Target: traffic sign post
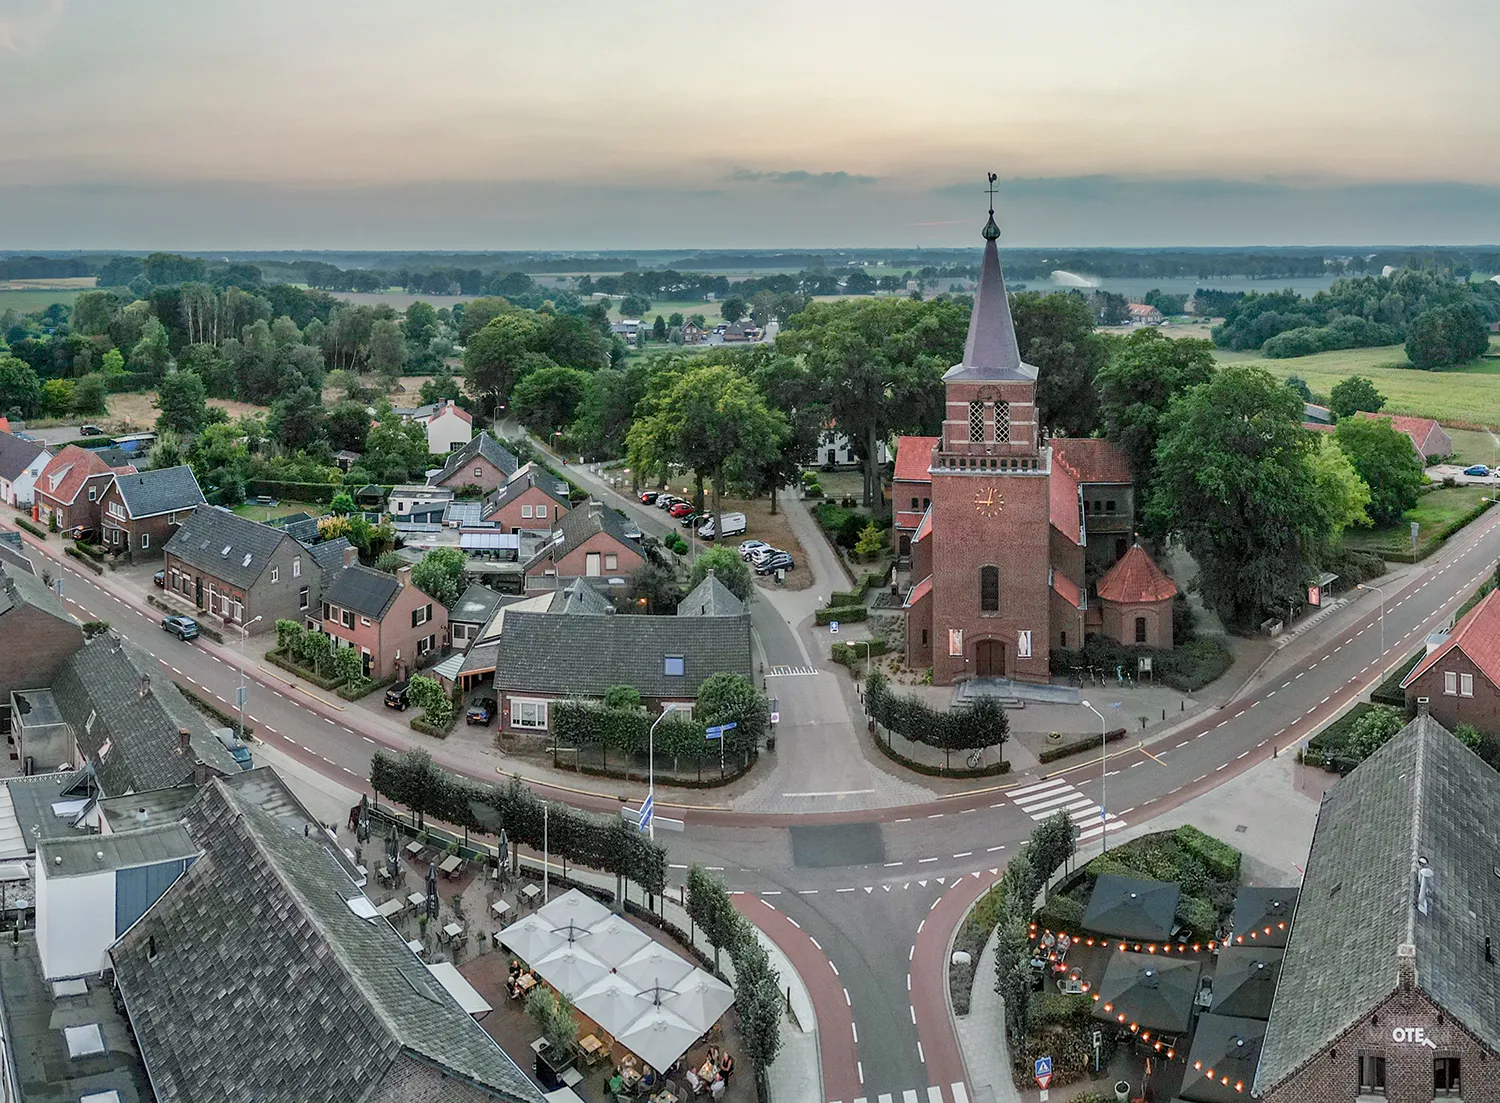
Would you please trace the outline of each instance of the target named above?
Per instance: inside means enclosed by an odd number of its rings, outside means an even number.
[[[724,758],[725,733],[738,727],[737,722],[730,722],[725,724],[706,727],[705,732],[706,739],[719,741],[721,749],[721,780],[723,779],[725,767]]]
[[[1034,1063],[1034,1074],[1040,1088],[1044,1091],[1049,1087],[1052,1076],[1052,1059],[1050,1055],[1037,1058]]]
[[[839,631],[839,623],[836,619],[830,622],[830,633],[836,635]]]

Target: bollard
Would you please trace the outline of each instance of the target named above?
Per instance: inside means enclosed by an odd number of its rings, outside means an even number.
[[[1165,714],[1165,709],[1162,709],[1162,719],[1164,722],[1166,713]]]

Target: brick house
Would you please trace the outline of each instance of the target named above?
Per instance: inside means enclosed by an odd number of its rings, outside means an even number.
[[[0,432],[0,503],[28,510],[32,505],[36,481],[52,458],[52,453],[43,444],[23,439],[7,432]]]
[[[556,525],[554,539],[540,549],[523,567],[528,580],[546,579],[555,582],[581,577],[626,578],[645,562],[644,550],[639,542],[627,534],[622,515],[595,500],[569,513]]]
[[[504,485],[519,467],[519,461],[487,432],[482,431],[460,449],[451,455],[441,471],[429,478],[428,485],[447,488],[456,492],[460,487],[477,486],[485,495]]]
[[[114,475],[135,473],[135,467],[128,465],[112,468],[97,454],[74,445],[68,445],[56,454],[43,470],[34,487],[34,506],[37,520],[46,525],[55,517],[58,528],[65,531],[77,527],[97,530],[100,526],[103,495]]]
[[[1457,623],[1448,638],[1420,661],[1401,682],[1409,708],[1426,697],[1431,715],[1448,728],[1467,723],[1490,735],[1500,735],[1500,597],[1500,589],[1488,594]]]
[[[681,328],[682,344],[692,346],[701,344],[705,337],[704,329],[692,320],[686,320]]]
[[[749,615],[676,617],[555,612],[519,612],[507,610],[500,636],[494,645],[494,685],[500,705],[500,729],[510,732],[544,732],[550,729],[550,704],[571,697],[600,697],[614,684],[635,687],[651,712],[671,706],[691,708],[703,681],[716,672],[753,676]]]
[[[290,619],[315,627],[321,602],[322,574],[311,550],[284,531],[240,516],[220,507],[199,506],[170,539],[164,549],[165,590],[226,624],[247,625],[250,635],[271,631],[277,619]]]
[[[1420,462],[1426,467],[1430,458],[1441,460],[1453,456],[1453,447],[1451,438],[1441,426],[1433,419],[1402,415],[1390,415],[1360,411],[1358,416],[1370,420],[1385,420],[1390,422],[1392,428],[1407,435],[1411,441]]]
[[[357,647],[362,655],[365,675],[378,680],[395,676],[406,677],[445,644],[448,630],[448,610],[411,583],[411,566],[402,567],[393,575],[355,564],[341,571],[324,591],[321,607],[322,630],[334,639],[335,645]]]
[[[205,499],[190,466],[181,466],[115,476],[101,498],[101,541],[114,552],[122,552],[130,562],[159,557],[172,534]]]
[[[1176,586],[1144,551],[1139,544],[1135,544],[1098,582],[1097,595],[1100,600],[1103,633],[1109,638],[1135,646],[1166,650],[1173,646],[1172,600],[1178,592]]]
[[[1412,722],[1324,796],[1255,1074],[1243,1097],[1257,1096],[1266,1103],[1354,1103],[1358,1100],[1425,1101],[1450,1098],[1491,1103],[1500,1099],[1500,947],[1494,947],[1495,852],[1500,849],[1500,776],[1423,711]]]
[[[549,473],[533,464],[528,464],[513,475],[507,483],[484,500],[481,519],[510,534],[524,530],[549,530],[568,513],[571,507],[565,484]]]
[[[41,578],[7,561],[0,561],[0,639],[24,642],[24,646],[0,646],[0,711],[8,718],[11,692],[15,690],[50,686],[69,657],[83,646],[82,628],[65,610],[58,598]]]
[[[1051,649],[1079,649],[1090,635],[1103,634],[1131,647],[1137,645],[1139,622],[1146,620],[1146,646],[1170,646],[1170,583],[1160,571],[1137,561],[1102,594],[1096,588],[1129,550],[1134,521],[1133,475],[1124,453],[1108,440],[1047,438],[1037,419],[1037,368],[1022,361],[995,244],[999,231],[991,218],[986,228],[981,274],[962,361],[945,372],[945,414],[942,437],[902,437],[898,443],[893,491],[898,551],[910,550],[912,584],[905,601],[907,664],[932,667],[934,684],[948,685],[974,676],[1048,682]],[[1133,557],[1150,562],[1146,552],[1139,548]]]
[[[1127,307],[1129,312],[1129,321],[1131,325],[1140,325],[1157,326],[1163,323],[1164,317],[1159,309],[1155,305],[1140,303],[1128,303]]]

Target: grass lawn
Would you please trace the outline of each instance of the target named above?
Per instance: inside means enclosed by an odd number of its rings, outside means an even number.
[[[274,506],[264,506],[252,501],[233,507],[232,511],[238,515],[263,522],[295,513],[304,512],[315,517],[323,516],[327,509],[325,503],[283,500]]]
[[[48,289],[25,288],[21,289],[0,289],[0,312],[11,309],[24,313],[39,311],[57,302],[72,304],[80,292],[78,288],[64,289]]]
[[[1423,495],[1416,506],[1405,513],[1399,524],[1373,529],[1353,529],[1344,535],[1345,546],[1377,553],[1388,559],[1410,560],[1412,552],[1410,537],[1410,522],[1420,524],[1418,559],[1435,548],[1439,533],[1449,524],[1461,518],[1479,504],[1481,498],[1494,496],[1493,488],[1479,486],[1444,487]]]
[[[1215,351],[1220,364],[1254,362],[1282,379],[1295,374],[1304,379],[1313,391],[1326,396],[1335,383],[1356,373],[1369,378],[1387,399],[1383,412],[1433,417],[1444,424],[1474,428],[1500,426],[1500,358],[1484,358],[1453,370],[1430,372],[1410,368],[1402,345],[1337,351],[1290,359],[1266,359],[1256,352]],[[1500,346],[1491,341],[1492,352],[1500,352]]]
[[[1487,430],[1450,429],[1447,430],[1453,442],[1455,452],[1453,462],[1468,465],[1480,463],[1493,467],[1500,463],[1500,442]]]

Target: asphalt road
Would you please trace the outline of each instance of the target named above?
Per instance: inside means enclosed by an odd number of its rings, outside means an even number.
[[[948,1084],[952,1057],[933,1055],[952,1046],[952,1030],[940,1001],[947,938],[963,909],[953,901],[976,894],[1033,828],[1032,813],[1012,793],[1039,780],[1016,778],[921,805],[787,815],[698,807],[678,811],[689,829],[669,839],[675,881],[692,861],[720,869],[733,890],[770,904],[813,939],[848,995],[851,1040],[840,1065],[823,1068],[830,1099],[855,1099],[834,1089],[852,1083],[869,1099]],[[1273,657],[1253,689],[1225,708],[1154,739],[1143,751],[1128,742],[1113,745],[1104,768],[1096,758],[1058,772],[1080,795],[1133,824],[1214,787],[1276,749],[1287,752],[1378,681],[1382,662],[1379,600],[1368,594]],[[252,667],[247,713],[258,737],[272,741],[315,770],[360,790],[375,746],[427,745],[443,767],[491,781],[507,761],[475,741],[439,745],[412,735],[403,718],[317,697]],[[1385,594],[1384,663],[1392,666],[1414,650],[1492,570],[1500,547],[1500,513],[1479,520]],[[180,642],[159,630],[159,614],[136,595],[116,593],[115,580],[98,580],[65,561],[50,568],[65,579],[64,599],[80,619],[103,619],[152,653],[172,676],[229,709],[239,677],[233,646]],[[552,796],[598,810],[618,807],[614,797],[553,791]]]

